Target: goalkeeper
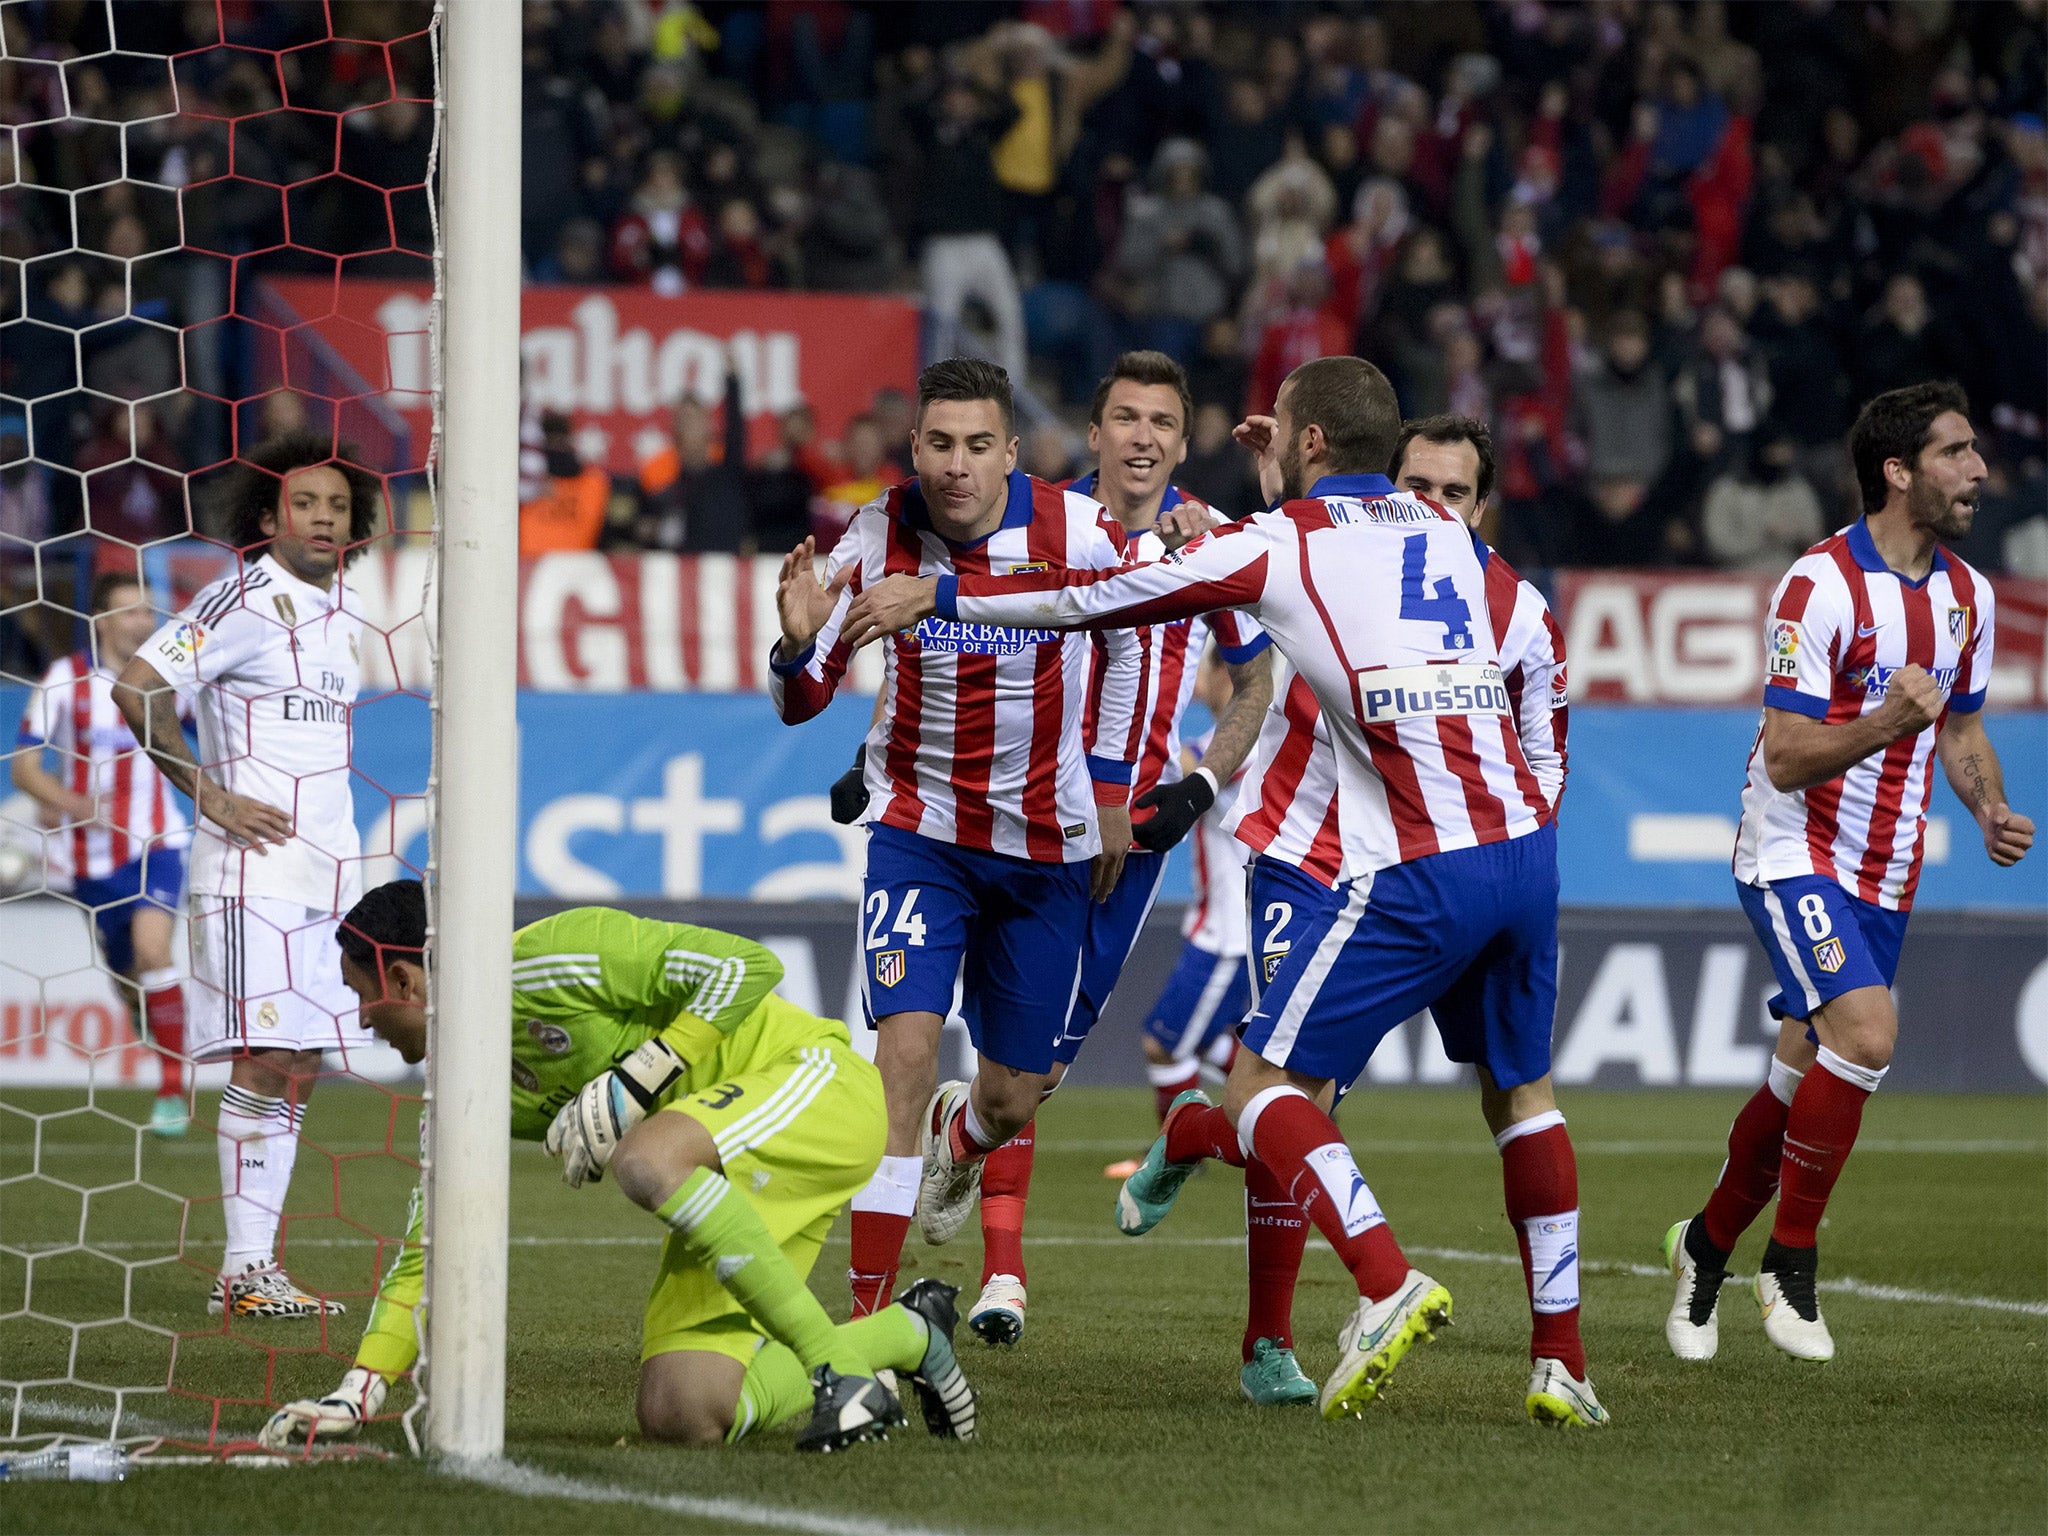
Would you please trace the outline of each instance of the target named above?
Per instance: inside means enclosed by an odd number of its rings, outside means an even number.
[[[512,1135],[543,1142],[576,1187],[610,1171],[625,1195],[669,1228],[645,1317],[636,1416],[648,1439],[690,1443],[729,1442],[811,1411],[796,1448],[827,1452],[884,1434],[904,1417],[895,1393],[875,1378],[882,1369],[909,1377],[933,1435],[972,1439],[976,1404],[953,1356],[954,1288],[927,1280],[875,1315],[835,1327],[804,1281],[841,1206],[870,1179],[884,1149],[886,1123],[880,1075],[853,1052],[846,1028],[770,995],[783,970],[769,950],[738,936],[589,906],[560,913],[514,935]],[[368,892],[339,925],[343,976],[361,1001],[363,1022],[415,1063],[426,1051],[425,898],[419,881],[397,881]],[[418,1353],[414,1315],[422,1300],[421,1209],[416,1191],[406,1243],[377,1295],[353,1368],[333,1395],[283,1407],[264,1429],[263,1443],[279,1450],[352,1430],[379,1411],[388,1384],[410,1369]]]

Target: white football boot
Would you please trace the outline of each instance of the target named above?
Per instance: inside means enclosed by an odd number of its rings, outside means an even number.
[[[217,1276],[208,1301],[208,1314],[218,1316],[226,1312],[236,1318],[279,1319],[345,1314],[346,1304],[302,1292],[276,1263],[253,1263],[235,1277]]]
[[[921,1128],[922,1178],[915,1209],[916,1220],[924,1240],[931,1245],[945,1244],[958,1234],[975,1207],[983,1171],[983,1159],[963,1163],[956,1161],[951,1151],[948,1127],[968,1099],[969,1084],[955,1079],[939,1086],[929,1103]]]
[[[1681,1360],[1708,1361],[1716,1356],[1718,1345],[1718,1297],[1727,1272],[1702,1270],[1686,1246],[1686,1235],[1696,1217],[1675,1223],[1667,1232],[1662,1246],[1667,1267],[1677,1280],[1676,1294],[1665,1324],[1666,1340],[1674,1355]]]
[[[1590,1381],[1575,1378],[1563,1363],[1553,1358],[1539,1358],[1535,1362],[1525,1400],[1525,1410],[1532,1421],[1547,1426],[1603,1427],[1610,1422],[1610,1415],[1599,1402]]]
[[[1818,1307],[1814,1272],[1809,1269],[1789,1267],[1777,1270],[1761,1269],[1753,1285],[1766,1335],[1770,1342],[1795,1359],[1817,1363],[1830,1361],[1834,1354],[1834,1342]]]
[[[1014,1346],[1021,1340],[1025,1322],[1026,1293],[1024,1283],[1014,1275],[997,1274],[988,1281],[967,1317],[968,1326],[975,1335],[990,1346]]]
[[[1339,1333],[1340,1362],[1322,1389],[1320,1409],[1325,1420],[1362,1416],[1365,1406],[1384,1391],[1386,1380],[1414,1343],[1433,1338],[1436,1330],[1451,1323],[1452,1299],[1446,1288],[1422,1272],[1411,1268],[1397,1292],[1377,1303],[1361,1297],[1355,1311]]]

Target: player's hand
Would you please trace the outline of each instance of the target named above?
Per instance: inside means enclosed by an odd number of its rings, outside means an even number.
[[[1261,494],[1268,503],[1278,498],[1283,488],[1279,459],[1280,446],[1278,442],[1277,419],[1268,415],[1249,415],[1233,431],[1233,438],[1252,455],[1258,478]]]
[[[869,804],[870,797],[864,779],[865,745],[856,751],[852,766],[832,784],[829,795],[831,820],[840,825],[852,825],[857,823]]]
[[[1106,901],[1115,888],[1126,858],[1132,847],[1132,833],[1129,809],[1124,806],[1097,805],[1098,821],[1102,849],[1091,862],[1091,898],[1098,903]]]
[[[258,1435],[259,1444],[268,1451],[289,1452],[308,1449],[313,1440],[349,1438],[356,1434],[362,1424],[380,1411],[388,1389],[382,1375],[362,1367],[352,1367],[335,1389],[322,1398],[296,1401],[277,1410]]]
[[[1135,808],[1153,809],[1154,815],[1136,829],[1134,836],[1139,845],[1152,852],[1164,853],[1178,843],[1215,802],[1216,794],[1213,774],[1199,769],[1173,784],[1157,786],[1136,799]]]
[[[844,621],[841,638],[854,649],[868,641],[908,629],[935,612],[937,577],[889,576],[855,596]]]
[[[1892,675],[1881,710],[1896,740],[1919,734],[1939,717],[1943,707],[1939,688],[1929,673],[1917,664],[1906,664]]]
[[[826,623],[857,566],[849,563],[828,583],[819,582],[815,573],[816,540],[808,537],[785,557],[778,577],[777,604],[782,633],[781,656],[790,661],[803,652]]]
[[[1184,501],[1161,514],[1154,528],[1168,552],[1173,552],[1210,530],[1225,525],[1224,520],[1199,504]]]
[[[267,856],[266,843],[286,843],[294,834],[294,823],[289,813],[269,804],[225,790],[203,774],[199,779],[201,815],[232,836],[240,840],[259,856]]]
[[[2006,802],[2001,801],[1991,806],[1983,819],[1982,828],[1987,853],[1996,866],[2008,867],[2018,862],[2031,847],[2034,839],[2035,827],[2031,818],[2013,811]]]
[[[547,1154],[563,1161],[563,1181],[573,1187],[599,1180],[623,1137],[652,1111],[658,1101],[684,1075],[685,1063],[659,1038],[649,1040],[607,1072],[586,1084],[557,1114],[543,1142]]]

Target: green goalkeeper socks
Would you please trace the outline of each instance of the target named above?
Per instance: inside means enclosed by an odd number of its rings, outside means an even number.
[[[788,1347],[769,1340],[756,1354],[745,1375],[728,1438],[729,1444],[810,1410],[814,1398],[809,1374]],[[894,1305],[835,1328],[876,1367],[908,1373],[921,1364],[927,1348],[927,1328],[922,1319],[904,1307]]]
[[[823,1364],[843,1375],[872,1375],[871,1364],[853,1340],[842,1335],[778,1246],[750,1202],[717,1171],[700,1167],[656,1210],[693,1261],[711,1272],[769,1338],[788,1347],[807,1374]]]

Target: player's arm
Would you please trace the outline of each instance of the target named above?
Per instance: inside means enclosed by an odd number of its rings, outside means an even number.
[[[1765,768],[1774,786],[1789,794],[1837,779],[1852,767],[1903,738],[1919,734],[1940,717],[1942,697],[1931,675],[1915,664],[1895,671],[1880,708],[1856,719],[1832,724],[1805,714],[1799,705],[1772,699],[1768,688],[1763,733]]]
[[[1542,624],[1532,637],[1528,652],[1519,662],[1523,679],[1516,724],[1525,759],[1553,813],[1559,808],[1568,770],[1568,698],[1563,634],[1551,613],[1538,595]]]
[[[558,1112],[545,1137],[545,1151],[562,1160],[564,1181],[574,1186],[600,1177],[620,1139],[665,1100],[690,1067],[749,1017],[783,977],[783,965],[764,945],[718,930],[650,920],[606,908],[574,909],[520,931],[515,940],[515,982],[524,1001],[574,1012],[593,1012],[653,1024],[659,1032],[587,1085]]]
[[[114,700],[135,737],[167,780],[192,799],[197,814],[247,845],[259,855],[266,855],[265,843],[286,843],[293,835],[293,819],[288,812],[264,802],[228,791],[203,770],[192,753],[181,723],[175,684],[159,671],[149,652],[164,652],[163,630],[125,666],[113,689]],[[185,686],[194,686],[200,681],[195,670]]]
[[[93,822],[98,813],[94,798],[71,790],[43,764],[48,733],[44,719],[43,691],[39,688],[32,694],[22,721],[15,750],[10,763],[10,778],[14,787],[27,795],[59,824]]]
[[[850,606],[841,632],[844,642],[856,646],[908,627],[935,613],[945,618],[1017,628],[1112,630],[1165,622],[1223,609],[1241,608],[1255,612],[1264,594],[1273,536],[1261,518],[1234,525],[1229,531],[1198,540],[1163,560],[1107,570],[1069,570],[1006,576],[890,577],[867,588]]]
[[[1270,640],[1259,630],[1256,645],[1234,646],[1226,642],[1225,631],[1234,627],[1220,622],[1218,638],[1234,684],[1231,698],[1220,713],[1201,761],[1173,785],[1156,787],[1139,800],[1139,807],[1154,809],[1154,814],[1137,832],[1139,843],[1153,851],[1164,851],[1178,843],[1214,803],[1221,789],[1237,772],[1255,744],[1274,693]],[[1218,615],[1219,622],[1234,616]]]
[[[1100,633],[1095,639],[1084,746],[1096,807],[1101,850],[1091,862],[1091,895],[1104,902],[1114,890],[1133,843],[1129,800],[1132,781],[1144,743],[1145,651],[1135,629],[1119,629]],[[1096,527],[1075,564],[1086,563],[1099,570],[1122,569],[1128,552],[1122,528],[1104,511],[1098,515]]]
[[[2035,830],[2032,819],[2011,809],[2007,802],[1999,757],[1985,730],[1981,709],[1962,713],[1952,712],[1937,737],[1937,749],[1949,784],[1980,825],[1988,857],[2000,867],[2013,865],[2031,848]]]
[[[784,558],[778,579],[777,604],[782,633],[770,652],[770,695],[783,722],[796,725],[815,716],[830,704],[854,647],[841,640],[841,626],[853,593],[859,589],[861,564],[859,553],[871,511],[863,509],[828,558],[826,580],[820,581],[815,572],[816,542],[808,537]]]

